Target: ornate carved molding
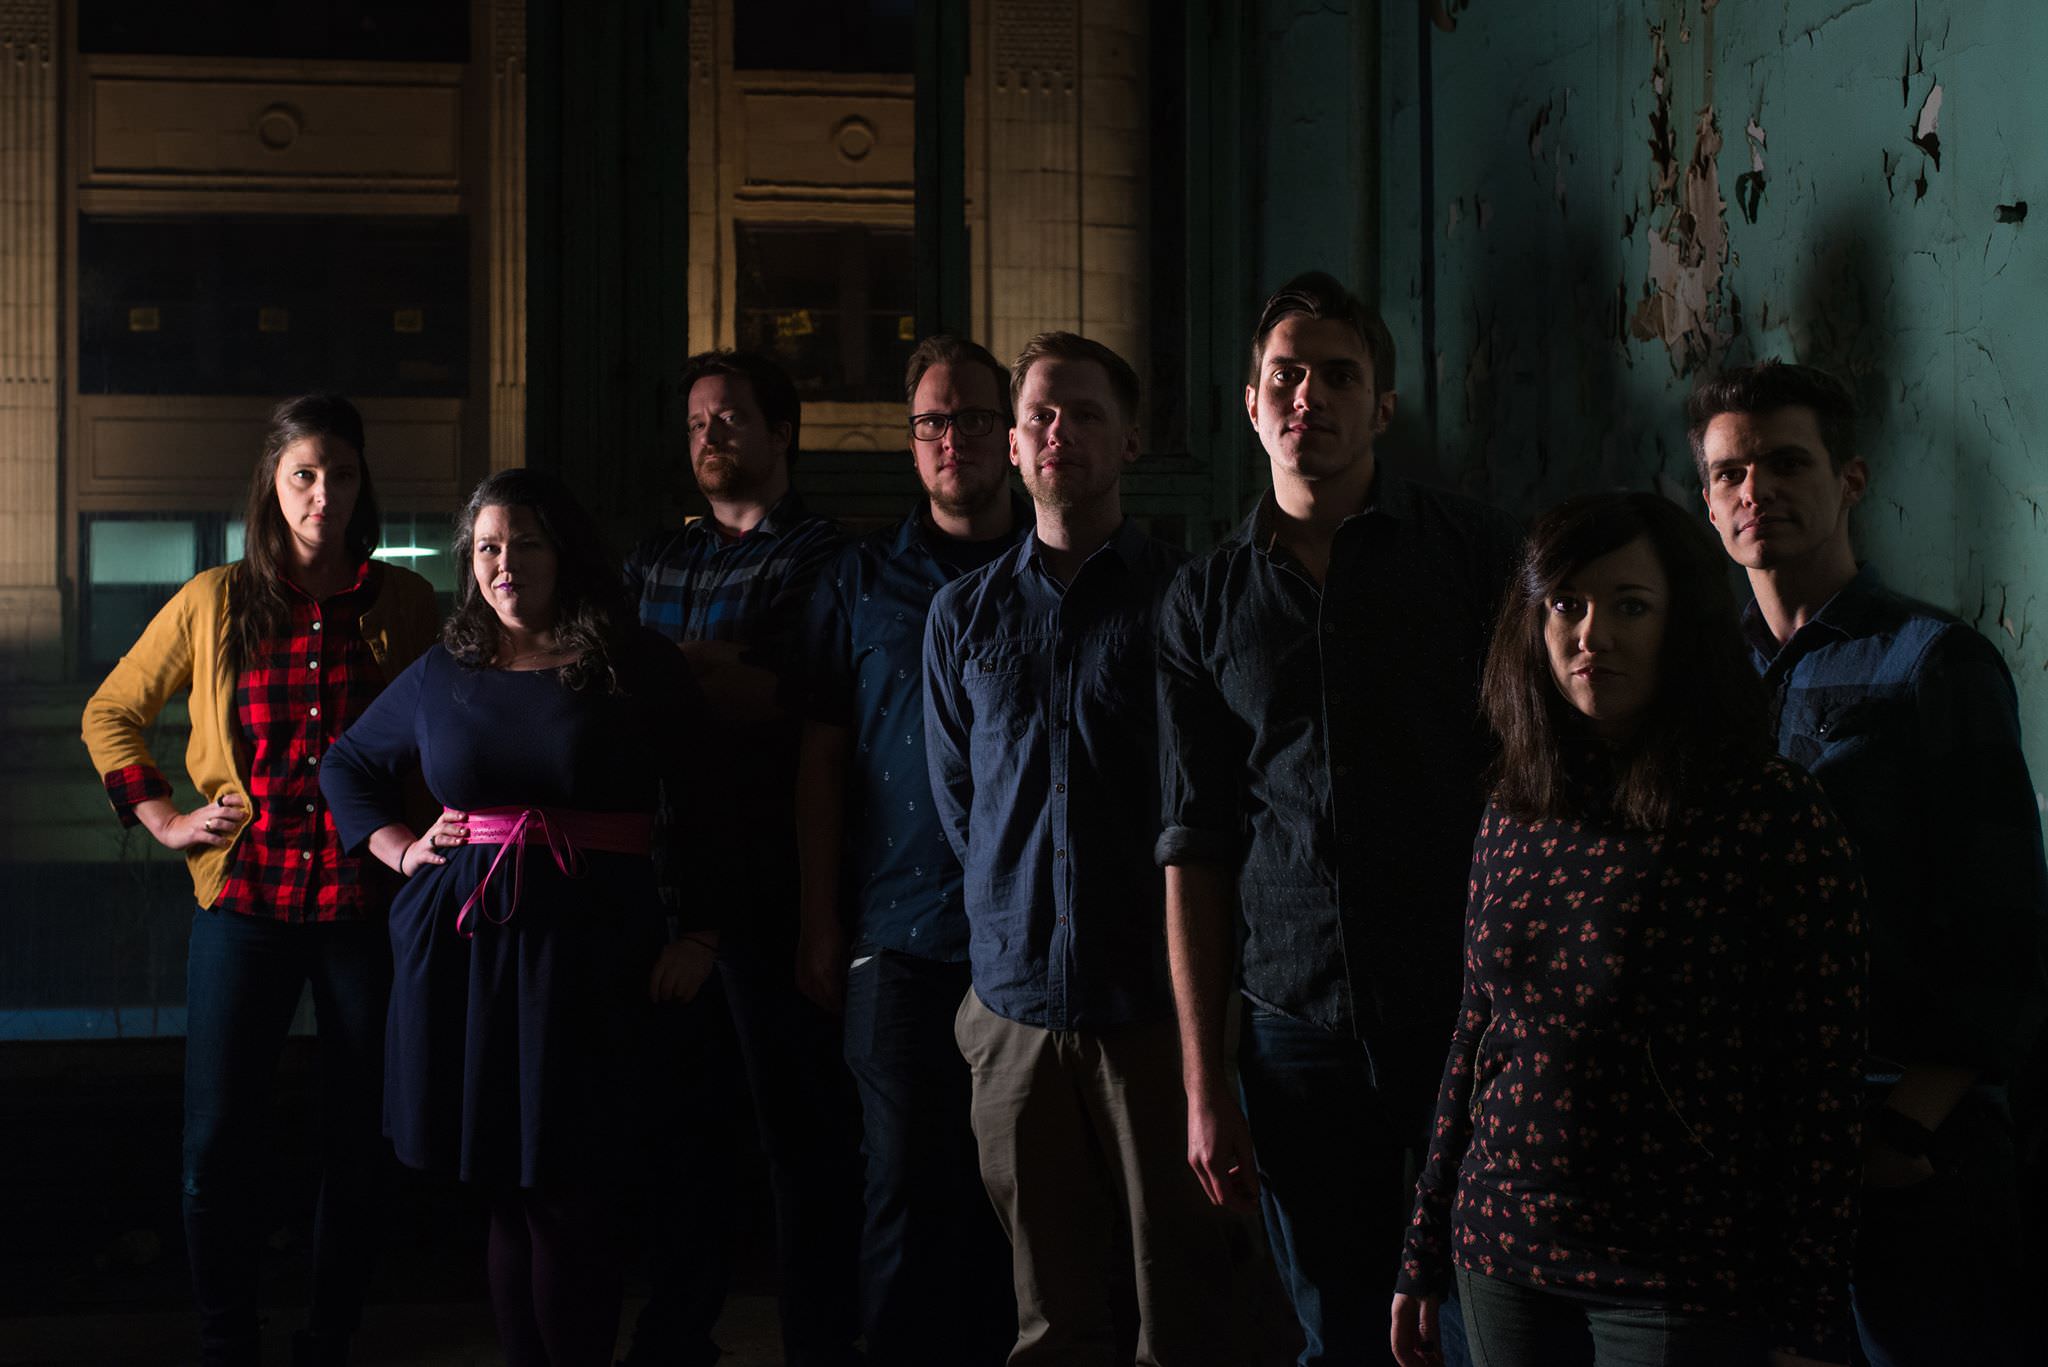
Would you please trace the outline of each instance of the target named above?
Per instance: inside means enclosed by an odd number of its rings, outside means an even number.
[[[60,665],[61,625],[57,540],[61,514],[58,479],[59,187],[55,5],[47,0],[13,0],[0,6],[0,261],[0,589],[0,679],[50,677]]]

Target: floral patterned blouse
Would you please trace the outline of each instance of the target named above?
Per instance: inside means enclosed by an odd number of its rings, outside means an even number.
[[[1657,833],[1629,829],[1616,819],[1522,821],[1490,806],[1475,843],[1466,928],[1463,996],[1398,1283],[1408,1294],[1443,1295],[1452,1268],[1608,1302],[1658,1303],[1752,1320],[1776,1348],[1843,1361],[1849,1344],[1848,1274],[1859,1168],[1858,1098],[1865,1043],[1863,889],[1851,849],[1813,779],[1776,758],[1731,781]]]

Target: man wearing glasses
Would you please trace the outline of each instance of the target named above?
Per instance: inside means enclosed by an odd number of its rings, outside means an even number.
[[[1009,373],[985,348],[954,336],[936,336],[917,347],[906,373],[911,449],[924,496],[902,521],[849,546],[822,576],[808,615],[799,706],[805,721],[797,782],[802,924],[797,970],[800,989],[823,1008],[844,1012],[846,1057],[861,1094],[867,1163],[861,1311],[871,1362],[999,1367],[1016,1336],[1009,1247],[982,1188],[970,1116],[970,1075],[953,1038],[953,1019],[970,984],[961,870],[930,799],[922,715],[922,647],[927,613],[937,588],[1003,554],[1031,524],[1030,503],[1008,489]]]

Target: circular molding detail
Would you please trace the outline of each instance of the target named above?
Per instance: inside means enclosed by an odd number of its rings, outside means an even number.
[[[254,127],[257,138],[264,147],[273,151],[284,151],[295,143],[302,130],[302,114],[289,104],[278,103],[267,107],[257,116]]]
[[[876,132],[872,124],[863,117],[857,115],[844,118],[836,127],[833,134],[833,142],[840,156],[850,162],[861,162],[872,152],[878,140]]]

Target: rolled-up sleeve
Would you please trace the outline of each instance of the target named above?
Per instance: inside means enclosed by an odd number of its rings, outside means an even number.
[[[1250,730],[1229,706],[1208,661],[1199,591],[1201,561],[1178,574],[1162,606],[1159,622],[1157,686],[1161,775],[1162,829],[1154,849],[1159,865],[1240,866],[1249,844],[1245,796],[1245,768],[1252,742]]]

